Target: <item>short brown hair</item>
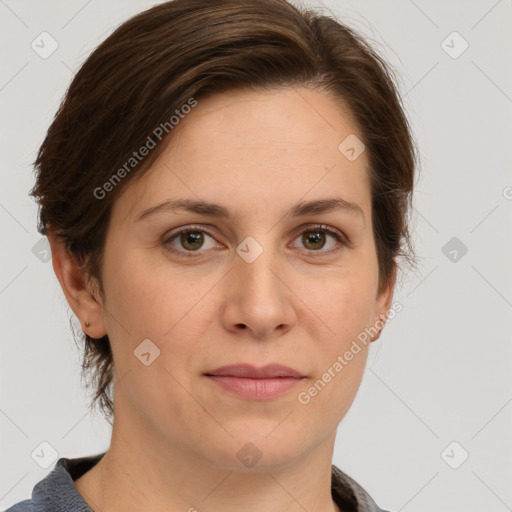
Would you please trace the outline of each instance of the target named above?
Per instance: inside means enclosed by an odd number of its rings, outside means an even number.
[[[210,94],[249,88],[262,90],[290,86],[302,86],[324,90],[348,104],[361,132],[369,160],[372,201],[372,218],[379,269],[379,292],[389,283],[399,256],[414,265],[414,255],[408,229],[407,216],[410,210],[416,162],[416,147],[394,83],[394,76],[389,66],[356,31],[321,13],[293,6],[285,0],[172,0],[158,5],[131,18],[116,29],[88,58],[75,75],[35,159],[36,182],[31,192],[40,205],[38,231],[45,236],[50,230],[61,237],[67,249],[98,284],[102,296],[102,256],[112,205],[124,188],[135,179],[141,177],[163,150],[172,133],[158,141],[155,148],[99,200],[96,193],[132,156],[133,151],[141,147],[152,133],[192,98],[197,100]],[[111,388],[113,377],[113,360],[108,335],[95,340],[80,331],[80,340],[84,341],[82,376],[90,374],[94,392],[91,408],[97,401],[109,423],[113,415]]]

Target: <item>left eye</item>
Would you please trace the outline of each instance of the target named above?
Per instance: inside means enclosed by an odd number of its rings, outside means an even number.
[[[329,252],[334,247],[339,244],[346,245],[346,243],[340,234],[325,227],[320,227],[316,228],[310,228],[302,233],[296,240],[300,240],[304,247],[315,252]],[[335,242],[328,243],[329,237]]]

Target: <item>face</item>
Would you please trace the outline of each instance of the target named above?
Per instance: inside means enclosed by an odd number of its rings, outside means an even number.
[[[378,268],[371,218],[371,201],[366,152],[351,162],[337,147],[349,134],[363,138],[344,105],[324,92],[291,88],[270,92],[232,92],[203,99],[181,123],[165,151],[141,180],[130,184],[114,204],[106,241],[103,271],[105,302],[100,321],[112,344],[117,377],[122,379],[115,392],[116,414],[129,418],[149,438],[192,454],[217,467],[240,469],[239,450],[252,443],[263,456],[259,465],[276,466],[297,459],[332,437],[353,400],[363,375],[369,343],[360,345],[349,360],[344,356],[364,329],[372,326],[388,308],[391,292],[377,296]],[[206,376],[222,366],[244,364],[258,368],[277,363],[295,370],[301,378],[248,379]],[[214,203],[218,207],[194,205],[190,202]],[[155,209],[169,200],[176,204]]]

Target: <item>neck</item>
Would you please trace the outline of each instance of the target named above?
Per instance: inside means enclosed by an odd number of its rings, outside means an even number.
[[[165,440],[156,433],[148,436],[151,426],[138,424],[134,417],[141,421],[140,416],[123,417],[121,410],[116,410],[110,448],[94,468],[75,481],[75,486],[92,509],[129,512],[139,510],[148,510],[200,512],[206,510],[257,512],[340,512],[331,497],[331,464],[335,438],[335,432],[320,445],[295,460],[265,462],[264,455],[255,467],[242,471],[239,465],[222,467],[214,460],[209,460],[207,454],[195,452],[193,448],[177,441],[172,444],[167,435]]]

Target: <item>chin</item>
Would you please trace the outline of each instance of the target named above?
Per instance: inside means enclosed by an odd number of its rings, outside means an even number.
[[[295,435],[283,428],[278,435],[276,426],[280,423],[264,421],[264,433],[254,425],[250,428],[241,429],[236,432],[232,429],[226,428],[233,436],[222,435],[223,439],[213,440],[211,445],[202,452],[211,466],[222,470],[246,473],[255,473],[267,471],[275,471],[284,469],[291,465],[307,451],[308,447],[304,445],[304,435]],[[312,440],[311,436],[305,437]],[[270,429],[268,423],[272,423]]]

